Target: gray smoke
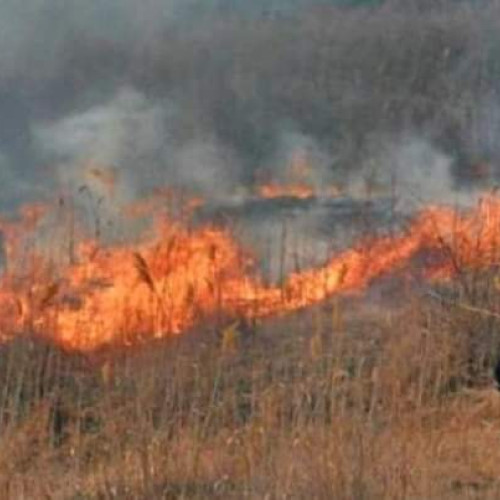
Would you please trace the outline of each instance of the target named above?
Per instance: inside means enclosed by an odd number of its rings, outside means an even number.
[[[22,2],[11,0],[0,0],[0,38],[2,49],[0,56],[1,81],[37,79],[48,81],[58,76],[72,49],[71,43],[77,41],[98,41],[103,44],[116,44],[130,49],[134,46],[139,48],[153,44],[161,33],[177,16],[183,3],[160,0],[144,0],[139,4],[133,0],[87,0],[83,2],[76,0],[41,0]]]
[[[77,114],[72,114],[56,121],[36,124],[32,131],[38,153],[45,161],[55,167],[59,187],[66,191],[74,191],[89,182],[88,168],[108,170],[112,169],[116,175],[115,181],[118,185],[118,201],[131,201],[142,187],[151,181],[151,177],[165,161],[167,154],[165,145],[166,139],[166,107],[149,102],[144,96],[131,89],[120,89],[110,102],[86,110]]]
[[[127,202],[164,183],[188,188],[209,198],[225,198],[245,187],[249,192],[261,173],[270,180],[286,181],[295,155],[304,155],[310,165],[306,178],[316,188],[335,182],[346,186],[348,195],[360,184],[379,184],[387,191],[394,175],[403,190],[420,199],[440,199],[456,190],[456,177],[465,172],[471,162],[488,162],[495,176],[500,155],[496,138],[500,129],[495,21],[499,12],[492,1],[482,12],[449,2],[448,11],[427,9],[417,13],[391,7],[370,10],[326,8],[339,2],[291,1],[263,2],[180,0],[86,0],[0,0],[0,206],[6,210],[32,198],[52,197],[57,190],[76,190],[84,183],[101,194],[103,177],[88,174],[100,169],[116,176],[115,203]]]

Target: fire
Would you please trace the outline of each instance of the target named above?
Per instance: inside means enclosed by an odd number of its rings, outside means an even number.
[[[81,248],[80,263],[67,270],[67,290],[82,302],[77,307],[64,306],[57,316],[56,329],[60,341],[72,347],[89,347],[112,342],[118,338],[123,343],[134,342],[137,338],[180,333],[196,321],[214,314],[233,282],[241,279],[241,271],[247,264],[246,258],[228,235],[214,228],[204,228],[193,234],[184,228],[168,224],[158,228],[158,240],[133,248],[111,248],[105,249]]]
[[[289,197],[304,199],[313,198],[315,195],[315,191],[312,187],[302,184],[291,184],[283,185],[275,183],[270,183],[258,187],[257,192],[258,196],[270,199],[272,198]]]
[[[209,319],[237,317],[259,318],[296,310],[323,301],[334,294],[362,292],[379,276],[398,270],[409,270],[414,262],[422,279],[445,280],[466,269],[484,269],[498,264],[500,256],[500,198],[490,195],[483,198],[476,208],[462,212],[444,207],[430,207],[421,211],[401,234],[365,239],[353,247],[333,256],[323,267],[292,273],[279,287],[265,284],[250,253],[242,249],[227,230],[211,226],[191,228],[185,221],[164,216],[158,219],[151,234],[138,243],[104,245],[94,240],[81,241],[76,247],[74,262],[57,264],[35,245],[29,253],[21,234],[31,233],[50,210],[50,206],[26,208],[22,224],[2,223],[9,262],[0,283],[0,331],[3,339],[27,331],[51,338],[66,348],[87,351],[111,344],[129,345],[146,339],[179,334]]]
[[[299,182],[293,183],[286,183],[282,184],[275,182],[271,182],[257,187],[257,195],[262,198],[268,199],[288,197],[290,198],[305,199],[309,199],[317,197],[338,197],[341,193],[340,189],[334,185],[330,185],[322,188],[318,188],[308,184]]]
[[[307,152],[299,149],[293,153],[290,164],[285,173],[285,180],[281,182],[273,181],[263,183],[257,186],[256,192],[259,197],[268,199],[288,197],[290,198],[307,199],[318,197],[335,197],[340,195],[340,191],[337,186],[332,184],[318,187],[311,177],[314,170],[308,157]]]

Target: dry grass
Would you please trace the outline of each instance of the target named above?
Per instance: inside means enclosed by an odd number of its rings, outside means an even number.
[[[124,351],[100,352],[85,356],[67,353],[39,339],[21,338],[0,345],[0,499],[227,499],[489,499],[500,498],[500,394],[494,389],[491,373],[499,351],[500,294],[492,272],[485,276],[460,276],[456,283],[427,295],[409,291],[403,296],[397,291],[398,309],[361,300],[340,300],[262,325],[208,325],[202,330]],[[194,124],[216,131],[216,139],[236,151],[246,165],[259,165],[268,159],[282,123],[290,123],[339,158],[333,168],[338,178],[361,165],[373,170],[385,168],[384,137],[398,131],[424,136],[451,156],[466,181],[470,165],[500,158],[494,135],[498,127],[498,1],[491,0],[484,9],[447,1],[441,9],[402,9],[394,1],[373,12],[338,9],[315,9],[303,15],[251,22],[222,18],[205,32],[203,21],[196,30],[173,30],[159,49],[131,65],[135,85],[153,90],[155,79],[163,83],[152,93],[179,96],[186,111],[176,123],[176,139],[192,141]],[[33,308],[45,309],[58,293],[57,284],[50,284],[30,299],[18,298],[24,324],[29,331]],[[145,258],[137,252],[134,261],[138,277],[158,296],[159,292]],[[95,237],[101,238],[100,202],[90,199]],[[74,261],[75,227],[70,215],[69,260]],[[97,42],[85,49],[84,61],[103,50]],[[71,71],[97,81],[96,71]],[[220,47],[232,47],[227,56],[220,58]],[[231,114],[221,104],[231,102]]]
[[[2,347],[0,355],[0,498],[53,499],[245,498],[428,499],[497,498],[500,494],[500,398],[490,377],[497,320],[489,317],[487,326],[475,313],[408,294],[402,307],[388,312],[355,300],[339,302],[260,326],[250,337],[233,324],[219,335],[208,330],[143,347],[137,352],[99,353],[90,358],[67,354],[33,339],[20,339]],[[482,329],[488,326],[489,343],[483,351],[492,353],[487,361],[478,346],[471,361],[471,328]]]

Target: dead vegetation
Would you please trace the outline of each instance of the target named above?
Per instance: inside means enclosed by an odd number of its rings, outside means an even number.
[[[223,300],[217,301],[215,314],[207,315],[179,335],[153,336],[147,323],[144,338],[133,335],[144,320],[132,307],[118,311],[118,329],[127,341],[102,344],[79,355],[73,344],[65,344],[51,315],[42,323],[30,316],[0,346],[0,498],[95,499],[205,498],[388,499],[492,499],[500,496],[500,475],[496,466],[500,457],[500,397],[492,377],[500,352],[500,284],[498,270],[498,211],[490,198],[488,217],[455,214],[443,228],[453,226],[455,232],[439,234],[436,245],[425,245],[402,260],[395,259],[382,275],[373,274],[353,296],[325,295],[294,311],[269,317],[228,315]],[[120,248],[119,277],[130,272],[132,285],[138,282],[154,293],[152,310],[161,318],[171,310],[171,303],[162,296],[152,258]],[[42,279],[40,287],[27,287],[31,310],[53,308],[63,295],[51,280]],[[198,277],[168,246],[165,255],[157,244],[154,256],[168,271]],[[349,262],[368,264],[395,251],[395,238],[377,247],[375,238],[366,253]],[[179,248],[212,266],[219,256],[212,245],[189,247],[187,238]],[[84,336],[101,318],[93,308],[75,333]],[[216,287],[224,287],[223,274],[209,273]],[[94,265],[83,276],[95,282]],[[343,278],[354,269],[341,267]],[[101,268],[109,271],[109,259],[105,259]],[[192,294],[183,303],[193,306]],[[61,314],[61,304],[51,314]],[[126,296],[134,288],[124,287]],[[104,246],[98,255],[109,252]]]
[[[0,494],[2,498],[96,499],[197,498],[389,498],[428,499],[497,498],[500,493],[500,477],[497,466],[500,455],[500,394],[495,390],[491,374],[498,347],[497,318],[481,319],[476,313],[407,292],[404,306],[381,313],[357,300],[338,300],[310,311],[257,326],[251,339],[235,323],[220,333],[212,328],[189,335],[146,345],[136,352],[130,350],[96,353],[89,357],[65,353],[52,346],[26,337],[2,346],[0,354],[1,420]]]
[[[447,249],[455,268],[445,285],[394,286],[380,301],[371,289],[365,298],[331,298],[284,317],[236,321],[220,313],[223,274],[214,266],[221,257],[208,239],[207,277],[193,272],[193,279],[210,298],[210,317],[194,306],[194,287],[163,287],[151,264],[160,262],[163,273],[170,277],[179,254],[187,252],[190,233],[179,244],[172,238],[164,253],[127,252],[118,269],[126,295],[140,282],[149,291],[142,311],[154,311],[156,322],[147,323],[132,307],[117,311],[113,299],[100,318],[90,306],[85,325],[75,322],[78,341],[102,321],[101,331],[113,336],[105,321],[116,312],[120,335],[134,343],[142,332],[149,341],[126,347],[100,348],[83,355],[67,352],[32,331],[61,332],[53,318],[82,309],[84,293],[107,289],[111,259],[88,248],[99,269],[70,290],[68,283],[42,279],[42,288],[12,288],[15,300],[2,303],[0,359],[0,498],[66,500],[247,498],[252,499],[492,499],[500,497],[500,396],[491,377],[500,352],[500,291],[497,271],[498,248],[487,248],[488,267],[470,273],[453,245]],[[132,83],[158,97],[176,95],[188,109],[175,129],[182,143],[201,122],[253,166],[269,156],[271,130],[289,121],[339,155],[333,168],[342,175],[371,160],[382,136],[396,132],[423,134],[452,156],[463,177],[474,175],[466,169],[479,161],[492,162],[499,160],[494,135],[483,134],[485,127],[497,128],[498,68],[496,22],[499,17],[498,1],[490,1],[483,11],[464,3],[443,2],[439,8],[405,9],[391,1],[374,10],[323,9],[251,23],[241,19],[200,20],[196,30],[166,32],[161,50],[145,54],[133,67]],[[68,60],[68,74],[79,75],[80,87],[97,78],[94,71],[73,71],[87,59],[99,67],[109,55],[98,42],[88,43],[75,63]],[[170,313],[186,305],[199,320],[190,332],[172,336]],[[78,272],[72,226],[68,259]],[[244,259],[236,251],[227,257],[239,270]],[[341,283],[352,268],[340,267],[336,278]],[[6,335],[3,326],[15,323],[16,335]],[[95,237],[102,237],[99,219],[95,218]],[[170,334],[161,340],[149,337],[165,330]],[[465,249],[476,248],[474,240],[465,238]],[[198,258],[201,250],[195,245],[188,253]],[[391,241],[380,250],[385,255],[394,245]],[[220,46],[228,52],[219,62]],[[45,322],[35,322],[41,310]]]

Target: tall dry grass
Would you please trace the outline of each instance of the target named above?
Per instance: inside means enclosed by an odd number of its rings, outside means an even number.
[[[0,347],[0,498],[100,499],[199,498],[337,498],[353,499],[402,498],[496,498],[500,495],[498,463],[500,456],[500,400],[490,375],[498,344],[497,317],[486,318],[455,303],[419,297],[408,291],[401,307],[385,310],[348,298],[297,315],[257,326],[252,336],[234,323],[219,335],[211,329],[121,352],[104,352],[88,357],[65,353],[48,344],[24,337]],[[478,339],[485,336],[473,352],[471,338]]]
[[[0,499],[150,499],[154,498],[349,499],[491,499],[500,497],[500,394],[495,390],[492,373],[500,348],[500,290],[497,270],[470,272],[463,269],[455,280],[439,287],[426,284],[413,287],[395,277],[377,282],[364,298],[337,298],[308,310],[260,324],[234,321],[222,326],[223,316],[191,333],[130,348],[104,350],[88,355],[67,353],[48,342],[25,335],[0,345]],[[140,278],[156,289],[145,258],[136,253],[134,264]],[[36,306],[41,308],[55,293],[49,281]],[[452,245],[445,250],[453,257]]]

